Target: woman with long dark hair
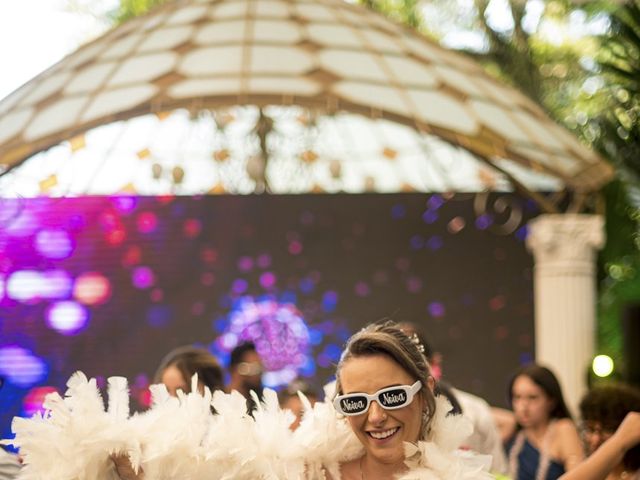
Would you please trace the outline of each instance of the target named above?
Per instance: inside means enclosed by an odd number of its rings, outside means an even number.
[[[555,480],[582,461],[584,456],[579,435],[564,400],[558,380],[548,368],[532,363],[520,369],[512,378],[508,389],[509,401],[516,420],[516,429],[506,446],[509,460],[509,473],[513,480]]]

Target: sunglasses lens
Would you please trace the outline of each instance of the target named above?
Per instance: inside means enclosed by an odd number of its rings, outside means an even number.
[[[256,376],[262,374],[262,366],[258,363],[241,362],[238,366],[238,373],[243,376]]]
[[[339,399],[340,408],[344,414],[349,415],[354,415],[362,413],[367,409],[368,403],[366,397],[357,395],[345,397]]]
[[[397,408],[402,406],[406,404],[408,396],[405,389],[397,388],[399,389],[388,390],[384,392],[379,394],[378,398],[381,405],[385,408]]]

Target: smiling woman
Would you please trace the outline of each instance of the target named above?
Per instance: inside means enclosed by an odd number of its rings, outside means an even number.
[[[423,478],[417,471],[422,469],[426,478],[458,478],[430,469],[436,466],[446,469],[447,461],[439,462],[427,455],[428,448],[419,448],[431,442],[432,452],[438,451],[440,446],[435,438],[443,439],[436,417],[436,412],[441,421],[448,412],[451,406],[441,401],[437,403],[433,393],[435,381],[417,340],[409,337],[392,322],[369,326],[352,336],[345,348],[337,369],[336,394],[334,405],[337,412],[345,416],[350,427],[364,448],[363,454],[340,463],[339,473],[342,480],[391,479],[407,473],[406,478]],[[479,468],[474,475],[467,472],[468,478],[491,478]],[[416,454],[418,459],[411,459],[409,454]],[[414,449],[406,445],[417,445]],[[438,408],[447,410],[437,412]]]
[[[445,399],[433,395],[434,382],[426,360],[416,344],[392,323],[367,326],[349,340],[338,367],[334,401],[311,404],[304,396],[299,397],[306,411],[297,429],[291,428],[295,418],[291,411],[279,409],[277,393],[265,388],[262,402],[253,392],[256,409],[248,416],[246,398],[237,391],[226,393],[220,390],[213,392],[192,378],[190,393],[179,392],[174,398],[164,384],[151,386],[152,407],[142,414],[129,416],[126,378],[116,377],[109,378],[108,408],[104,410],[95,379],[88,379],[79,371],[70,378],[64,400],[58,393],[50,395],[45,403],[49,412],[44,418],[18,419],[14,422],[15,439],[10,442],[19,448],[33,477],[51,480],[114,478],[125,480],[221,480],[225,479],[242,480],[487,480],[494,478],[486,471],[492,460],[457,450],[472,431],[471,423],[459,415],[450,415],[452,406]]]

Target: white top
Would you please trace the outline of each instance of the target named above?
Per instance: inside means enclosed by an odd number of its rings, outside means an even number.
[[[498,431],[492,416],[489,404],[482,398],[464,391],[452,388],[453,393],[455,397],[459,402],[463,411],[463,415],[472,422],[474,429],[473,433],[464,441],[463,445],[479,453],[492,456],[492,471],[503,474],[507,473],[508,467],[507,461]]]

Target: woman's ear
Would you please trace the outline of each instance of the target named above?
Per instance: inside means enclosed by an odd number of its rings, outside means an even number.
[[[434,392],[435,384],[435,380],[433,376],[429,376],[427,380],[427,386],[432,393]]]

